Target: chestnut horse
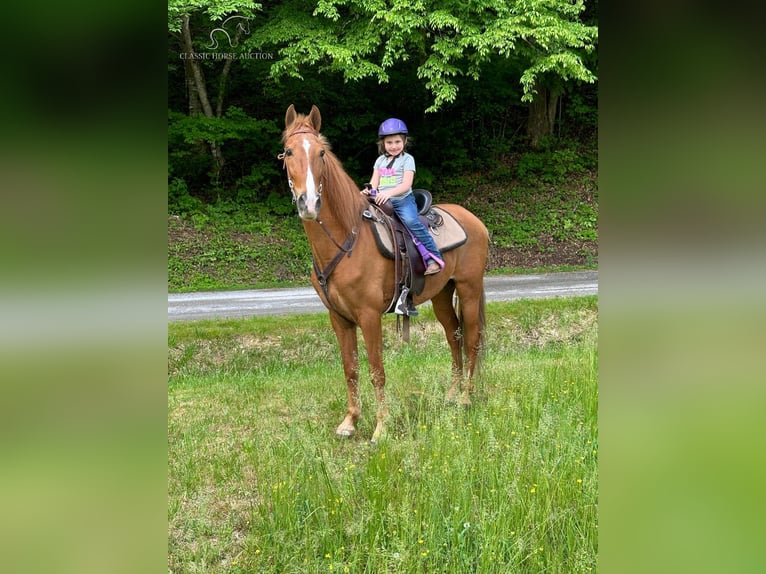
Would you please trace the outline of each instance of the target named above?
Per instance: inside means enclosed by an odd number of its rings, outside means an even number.
[[[352,436],[361,413],[361,404],[358,386],[359,368],[357,342],[357,327],[361,327],[377,404],[377,423],[372,438],[374,443],[384,434],[388,411],[384,388],[382,317],[394,295],[395,283],[394,262],[379,253],[370,224],[361,216],[370,204],[331,151],[327,140],[320,134],[321,116],[318,108],[313,106],[308,116],[297,114],[292,104],[285,113],[284,150],[278,157],[283,160],[290,188],[306,233],[313,256],[312,284],[329,312],[331,323],[339,343],[347,387],[348,407],[345,418],[335,430],[338,436]],[[459,389],[461,404],[469,404],[480,353],[485,320],[485,300],[483,276],[488,254],[488,233],[482,222],[470,212],[457,205],[445,204],[440,206],[454,216],[467,232],[468,240],[460,247],[443,253],[445,268],[438,274],[427,276],[422,293],[414,297],[414,305],[431,300],[435,316],[444,328],[452,356],[452,383],[446,398],[454,402]],[[453,303],[454,292],[459,297],[458,314]],[[465,376],[463,372],[463,345],[467,361]]]

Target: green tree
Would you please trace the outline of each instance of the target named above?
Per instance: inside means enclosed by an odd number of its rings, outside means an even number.
[[[521,101],[530,104],[527,131],[533,146],[553,131],[559,97],[571,82],[594,82],[597,78],[584,62],[584,55],[594,51],[597,40],[597,26],[583,23],[584,0],[383,0],[285,0],[271,9],[268,21],[247,40],[255,47],[277,49],[280,55],[271,68],[272,76],[301,78],[307,69],[313,68],[340,73],[346,82],[375,77],[379,83],[389,83],[391,71],[397,64],[412,59],[417,60],[417,75],[431,94],[432,100],[426,111],[433,112],[454,101],[458,94],[457,78],[461,76],[479,79],[485,66],[497,55],[512,61],[520,68]]]
[[[250,29],[245,25],[253,18],[254,12],[261,9],[261,5],[249,0],[168,0],[168,28],[171,40],[177,44],[185,75],[188,98],[188,115],[192,117],[204,117],[208,120],[204,125],[219,133],[228,127],[223,125],[218,129],[210,120],[222,118],[227,83],[232,67],[236,60],[232,58],[205,60],[209,67],[218,66],[216,96],[214,100],[211,96],[202,60],[197,57],[204,49],[217,48],[220,36],[229,48],[239,46],[245,32]],[[225,163],[222,147],[223,143],[219,138],[207,137],[199,141],[206,141],[213,159],[213,178],[216,182]],[[202,32],[203,40],[199,41],[195,38],[195,29]],[[223,27],[232,17],[236,18],[228,28]],[[206,130],[200,129],[201,134]]]

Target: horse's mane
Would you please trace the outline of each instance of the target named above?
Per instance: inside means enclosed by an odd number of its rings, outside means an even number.
[[[331,209],[347,234],[361,223],[361,213],[368,207],[368,201],[359,191],[359,187],[345,171],[340,161],[331,150],[331,145],[323,135],[315,130],[305,115],[299,114],[294,121],[283,133],[281,142],[284,146],[288,138],[297,131],[304,130],[311,132],[325,149],[324,159],[326,168],[323,185],[323,203],[325,203],[325,209]]]

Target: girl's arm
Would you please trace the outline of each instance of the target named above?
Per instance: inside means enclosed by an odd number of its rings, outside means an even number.
[[[374,189],[377,189],[379,184],[380,177],[380,173],[379,169],[374,169],[373,174],[370,180],[370,183]]]
[[[377,190],[379,183],[380,177],[380,173],[378,169],[374,169],[373,174],[369,182],[369,184],[372,188]],[[366,195],[370,195],[370,191],[366,188],[367,184],[365,184],[365,188],[360,191]]]

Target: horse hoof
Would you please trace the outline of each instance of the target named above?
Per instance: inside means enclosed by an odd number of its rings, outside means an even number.
[[[372,445],[376,445],[377,444],[386,438],[386,431],[384,430],[376,430],[373,434],[373,435],[370,441]]]
[[[350,438],[355,434],[355,430],[353,429],[349,429],[345,428],[347,429],[336,429],[336,436],[339,438]]]

